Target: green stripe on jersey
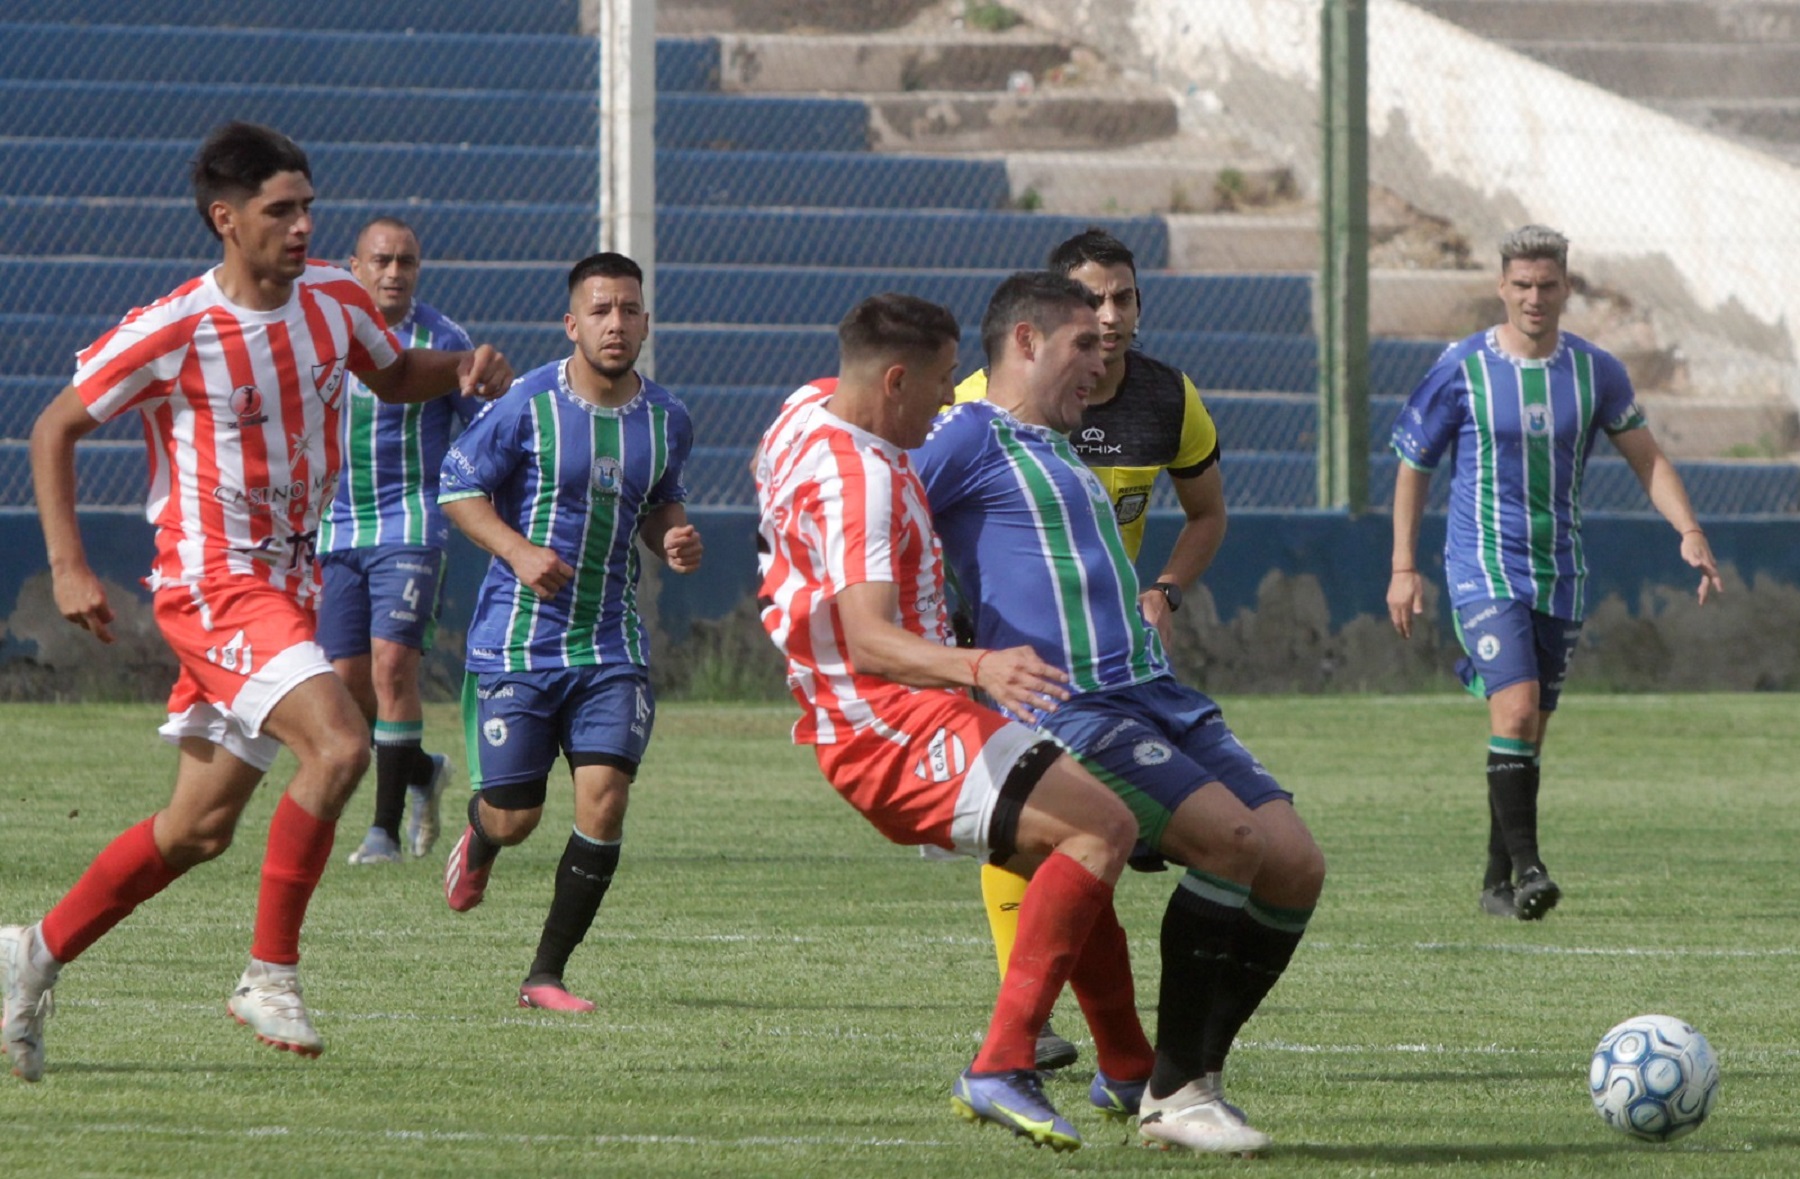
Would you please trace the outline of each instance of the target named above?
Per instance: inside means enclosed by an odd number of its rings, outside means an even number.
[[[1574,447],[1569,511],[1572,566],[1575,571],[1573,600],[1578,611],[1586,600],[1585,589],[1587,570],[1581,532],[1581,497],[1579,493],[1585,474],[1585,447],[1579,444],[1579,440],[1588,437],[1596,415],[1597,397],[1592,354],[1584,350],[1576,352],[1572,366],[1578,408],[1578,444]]]
[[[1555,481],[1554,426],[1550,405],[1550,372],[1543,364],[1525,364],[1518,367],[1520,421],[1524,424],[1522,458],[1525,468],[1522,481],[1526,491],[1527,559],[1536,602],[1548,605],[1553,600],[1556,582],[1555,555],[1557,525],[1554,507]]]
[[[1011,426],[998,423],[995,434],[1016,478],[1025,486],[1026,498],[1036,524],[1040,555],[1047,569],[1064,648],[1070,655],[1071,690],[1078,692],[1095,690],[1102,685],[1090,671],[1098,662],[1093,621],[1087,601],[1085,572],[1079,554],[1074,551],[1068,509],[1061,492]],[[1046,519],[1049,512],[1057,513],[1054,520]]]
[[[1464,360],[1464,370],[1470,393],[1472,414],[1476,427],[1476,458],[1475,509],[1478,559],[1489,583],[1492,597],[1512,597],[1501,557],[1500,545],[1501,525],[1497,478],[1497,462],[1493,419],[1490,402],[1490,385],[1484,359],[1479,351]]]
[[[537,476],[534,498],[528,509],[529,515],[525,536],[533,545],[548,546],[554,524],[559,490],[555,476],[560,444],[560,429],[552,392],[534,396],[530,410],[534,433]],[[539,611],[539,597],[530,588],[516,580],[509,624],[509,641],[505,657],[508,671],[529,670],[529,645]]]
[[[585,518],[571,598],[570,615],[562,646],[566,660],[570,665],[599,663],[595,634],[605,603],[608,570],[620,527],[622,486],[612,495],[601,494],[592,484],[591,468],[603,457],[612,457],[622,468],[623,429],[619,418],[609,415],[588,414],[587,454],[590,469],[589,510]]]

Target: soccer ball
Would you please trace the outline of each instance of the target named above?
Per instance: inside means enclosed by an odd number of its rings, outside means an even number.
[[[1654,1142],[1666,1142],[1684,1136],[1699,1127],[1711,1111],[1719,1091],[1718,1061],[1704,1036],[1690,1025],[1674,1017],[1654,1014],[1635,1017],[1616,1025],[1602,1037],[1591,1059],[1589,1082],[1594,1107],[1607,1124],[1635,1137]]]

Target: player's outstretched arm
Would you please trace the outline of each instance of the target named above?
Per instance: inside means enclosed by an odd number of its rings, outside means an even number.
[[[704,548],[699,532],[687,519],[684,505],[679,502],[658,505],[645,514],[640,534],[645,546],[674,572],[685,574],[695,572],[701,564]]]
[[[1722,592],[1723,586],[1709,543],[1695,516],[1683,482],[1648,427],[1640,427],[1610,436],[1613,444],[1638,478],[1655,508],[1680,534],[1680,551],[1685,562],[1703,572],[1697,591],[1698,602],[1704,604],[1711,592]]]
[[[356,374],[380,400],[395,403],[412,403],[428,401],[453,392],[485,400],[497,397],[508,389],[514,380],[513,372],[504,355],[490,345],[483,344],[470,351],[445,351],[416,348],[404,349],[395,363],[384,369]]]
[[[73,624],[89,631],[108,644],[115,639],[109,627],[114,618],[103,585],[88,564],[76,515],[75,443],[98,427],[76,389],[70,385],[43,410],[35,421],[29,445],[35,497],[53,580],[53,595],[60,614]]]
[[[1052,710],[1068,697],[1066,673],[1042,661],[1028,646],[1000,650],[945,647],[906,630],[893,620],[899,616],[897,586],[887,582],[864,582],[844,588],[834,599],[854,670],[913,687],[973,687],[983,690],[1005,711],[1021,717]]]
[[[1411,466],[1403,461],[1398,468],[1393,507],[1393,540],[1390,581],[1386,599],[1391,622],[1402,638],[1410,638],[1414,618],[1423,613],[1424,583],[1416,562],[1417,539],[1432,473]]]
[[[490,500],[484,496],[473,495],[439,501],[445,516],[473,542],[484,550],[506,562],[520,582],[544,599],[553,598],[573,580],[574,570],[554,550],[534,544],[502,519]]]

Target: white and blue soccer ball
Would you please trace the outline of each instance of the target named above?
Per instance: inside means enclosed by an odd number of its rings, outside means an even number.
[[[1684,1136],[1699,1127],[1713,1109],[1719,1090],[1718,1061],[1705,1037],[1686,1022],[1668,1015],[1640,1015],[1616,1025],[1603,1036],[1592,1056],[1589,1079],[1591,1097],[1598,1113],[1610,1126],[1646,1141],[1665,1142]]]

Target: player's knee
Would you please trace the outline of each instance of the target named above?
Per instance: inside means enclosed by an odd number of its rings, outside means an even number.
[[[1253,879],[1261,869],[1268,850],[1268,841],[1249,814],[1245,813],[1220,822],[1202,825],[1191,822],[1186,814],[1179,815],[1163,835],[1162,850],[1186,866],[1228,879],[1246,881]]]
[[[183,871],[216,858],[228,850],[234,840],[235,830],[235,818],[222,816],[209,816],[196,823],[168,830],[165,836],[167,846],[158,846],[167,866]]]
[[[340,793],[346,798],[367,771],[372,759],[368,744],[354,733],[333,732],[312,745],[302,757],[302,761],[312,763],[308,768],[315,770],[328,785],[332,794]]]

